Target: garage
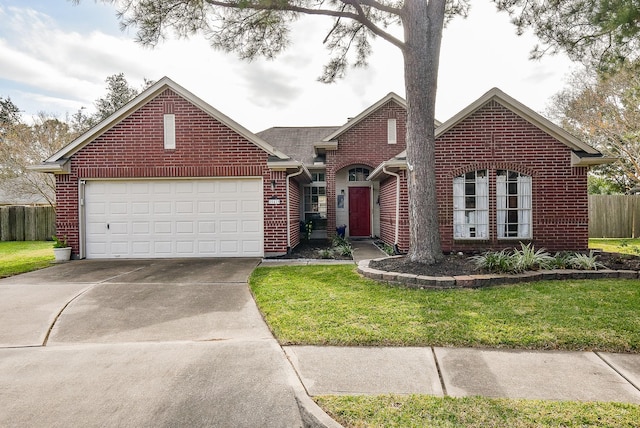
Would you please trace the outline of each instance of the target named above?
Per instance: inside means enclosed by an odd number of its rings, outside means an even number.
[[[85,182],[84,191],[85,256],[90,259],[107,258],[169,258],[192,257],[263,257],[263,193],[262,178],[217,178],[213,179],[146,179],[124,180],[89,180]]]

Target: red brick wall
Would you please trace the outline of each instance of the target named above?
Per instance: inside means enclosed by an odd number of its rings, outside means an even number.
[[[391,245],[395,242],[396,203],[396,194],[397,190],[395,177],[391,177],[380,183],[380,239]],[[398,231],[398,247],[403,251],[407,251],[409,244],[409,232],[407,211],[408,207],[406,171],[399,171],[400,187],[400,221]]]
[[[532,176],[532,203],[533,243],[535,247],[550,250],[571,250],[586,249],[588,245],[588,206],[586,168],[571,168],[571,149],[496,102],[492,101],[436,140],[436,159],[437,193],[439,197],[439,220],[443,251],[471,251],[507,248],[518,246],[518,240],[497,239],[496,224],[495,171],[499,169],[509,169]],[[489,169],[489,215],[489,239],[485,241],[453,241],[453,178],[463,173],[480,169]]]
[[[286,253],[286,196],[284,182],[284,173],[272,173],[267,167],[267,153],[172,91],[166,90],[72,156],[71,174],[57,176],[57,228],[59,234],[67,235],[75,253],[79,250],[78,231],[78,179],[91,178],[215,177],[263,177],[265,202],[264,209],[264,253]],[[176,150],[164,150],[163,117],[165,112],[175,113],[176,139]],[[277,181],[276,195],[282,201],[282,205],[269,205],[266,200],[273,195],[271,181],[274,174]]]
[[[300,233],[300,223],[301,201],[302,197],[300,184],[292,177],[290,184],[289,198],[290,202],[289,212],[290,216],[290,248],[293,248],[299,244],[301,236]]]
[[[405,149],[406,112],[404,108],[391,100],[339,137],[337,150],[327,152],[326,163],[328,235],[335,236],[336,215],[335,174],[343,168],[352,165],[366,165],[372,170],[382,163],[397,155]],[[397,144],[388,144],[387,127],[389,118],[396,118]]]

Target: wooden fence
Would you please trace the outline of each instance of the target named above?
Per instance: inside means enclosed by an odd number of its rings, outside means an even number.
[[[0,209],[0,241],[15,241],[50,240],[55,233],[55,211],[53,207],[49,206],[2,206]]]
[[[640,236],[640,195],[589,195],[589,238],[636,238]]]

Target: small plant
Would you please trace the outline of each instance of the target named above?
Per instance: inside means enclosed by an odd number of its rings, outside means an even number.
[[[525,245],[526,244],[521,243],[521,250],[515,249],[512,255],[512,270],[517,273],[529,270],[546,269],[552,264],[553,257],[543,249],[535,250],[534,246],[530,243]]]
[[[504,273],[511,272],[512,268],[512,256],[506,252],[506,249],[499,252],[491,251],[483,253],[483,254],[471,257],[471,260],[475,263],[477,267],[486,271],[498,273]]]
[[[382,251],[384,251],[387,255],[391,256],[395,255],[395,252],[394,247],[388,244],[384,243],[383,246]]]
[[[325,249],[318,250],[318,254],[319,258],[324,259],[330,259],[334,258],[334,254],[333,249],[327,249],[329,248]]]
[[[68,242],[67,244],[67,239],[66,235],[62,237],[59,237],[55,235],[52,236],[53,244],[53,248],[65,248],[69,247]]]
[[[574,254],[566,252],[557,252],[550,263],[547,269],[568,269],[571,265],[571,260]]]
[[[306,223],[305,228],[305,235],[307,240],[310,240],[313,229],[313,222],[310,220]]]
[[[589,254],[576,253],[569,259],[569,263],[571,267],[575,269],[586,270],[595,270],[605,268],[605,266],[597,260],[598,256],[594,254],[594,252],[590,250]]]
[[[332,245],[332,250],[336,253],[342,256],[347,257],[352,257],[353,253],[353,249],[347,238],[338,235],[333,238]]]

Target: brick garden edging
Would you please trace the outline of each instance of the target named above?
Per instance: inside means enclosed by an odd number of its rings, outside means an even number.
[[[519,274],[486,274],[437,277],[384,271],[368,267],[371,260],[363,260],[358,263],[357,271],[364,276],[371,279],[401,284],[409,288],[425,289],[430,288],[440,289],[447,288],[472,288],[546,280],[593,279],[615,278],[630,279],[639,279],[639,272],[632,270],[613,270],[605,269],[596,271],[592,270],[579,270],[565,269],[534,271],[530,271]],[[373,260],[383,260],[383,258]]]

